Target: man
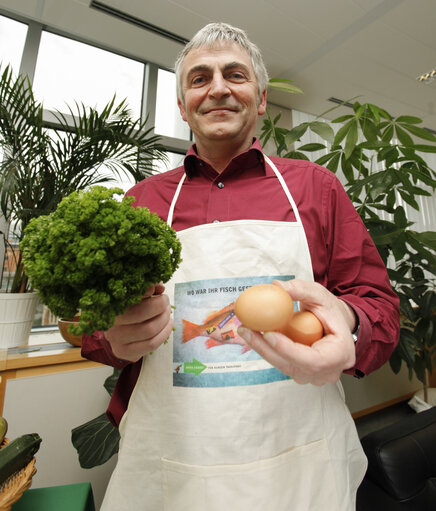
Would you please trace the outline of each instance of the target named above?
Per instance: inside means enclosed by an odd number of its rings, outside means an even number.
[[[239,29],[220,23],[207,25],[187,45],[176,63],[179,112],[195,134],[195,144],[187,153],[183,167],[142,181],[128,193],[136,197],[136,205],[149,207],[176,229],[182,244],[183,263],[169,284],[152,286],[143,301],[118,318],[111,330],[84,339],[82,351],[87,357],[124,368],[108,412],[114,422],[120,422],[121,441],[118,462],[105,497],[102,510],[248,510],[349,511],[355,507],[355,494],[367,466],[338,379],[343,371],[361,376],[383,365],[398,340],[398,299],[390,287],[386,271],[364,226],[335,176],[325,169],[308,162],[265,157],[254,135],[257,117],[265,112],[267,74],[258,50]],[[315,313],[323,324],[324,337],[311,347],[297,344],[280,333],[250,332],[234,317],[233,304],[240,291],[256,283],[272,282],[283,287],[300,306]],[[177,307],[172,320],[170,303]]]

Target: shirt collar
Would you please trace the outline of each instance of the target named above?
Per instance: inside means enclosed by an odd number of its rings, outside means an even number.
[[[224,171],[230,170],[236,166],[240,168],[242,167],[247,168],[257,167],[260,165],[265,173],[265,161],[260,141],[254,137],[252,146],[246,151],[238,155],[232,160]],[[184,167],[188,178],[191,178],[200,172],[201,174],[206,169],[212,172],[216,172],[210,165],[203,160],[201,158],[197,153],[195,144],[193,144],[186,154],[184,161]]]

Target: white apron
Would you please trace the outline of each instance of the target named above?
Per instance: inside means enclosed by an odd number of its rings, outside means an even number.
[[[321,386],[299,385],[271,366],[246,345],[236,333],[238,322],[232,311],[232,303],[244,288],[256,283],[271,282],[274,278],[314,280],[305,232],[294,201],[282,177],[272,162],[265,158],[279,179],[278,193],[286,193],[296,218],[295,222],[243,220],[201,225],[177,232],[182,244],[183,263],[165,288],[176,308],[174,313],[175,331],[167,343],[144,358],[141,373],[120,426],[121,439],[117,465],[110,481],[101,510],[109,511],[350,511],[355,509],[355,493],[365,473],[366,462],[340,383]],[[174,209],[183,181],[183,176],[173,200],[167,221],[171,226]]]

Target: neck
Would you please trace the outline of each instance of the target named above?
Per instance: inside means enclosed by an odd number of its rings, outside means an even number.
[[[219,173],[221,173],[235,157],[249,149],[252,144],[252,136],[242,144],[241,143],[229,144],[228,140],[222,142],[216,141],[212,144],[205,145],[200,143],[196,143],[197,152],[200,157],[208,163]]]

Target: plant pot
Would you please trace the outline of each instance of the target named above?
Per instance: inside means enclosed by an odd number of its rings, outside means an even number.
[[[427,390],[427,399],[425,399],[424,393],[424,389],[421,389],[415,393],[413,397],[408,402],[409,406],[417,412],[420,412],[436,406],[436,388],[428,387]]]
[[[75,346],[81,346],[82,342],[82,336],[73,334],[69,332],[69,327],[72,325],[77,325],[79,321],[79,316],[75,316],[75,317],[71,319],[65,318],[60,318],[58,321],[59,330],[64,340],[71,344]]]
[[[35,291],[30,293],[0,293],[0,349],[19,346],[27,344],[34,319],[35,312],[39,301],[39,296]]]

